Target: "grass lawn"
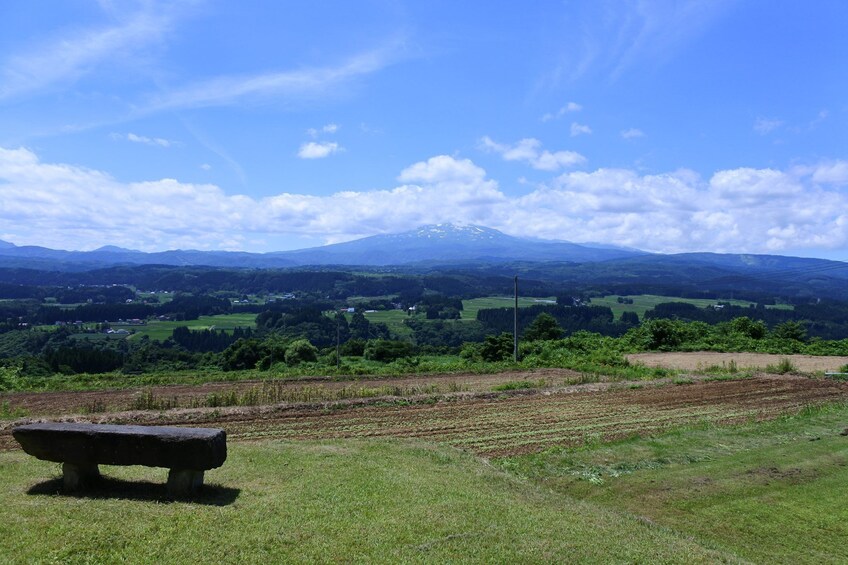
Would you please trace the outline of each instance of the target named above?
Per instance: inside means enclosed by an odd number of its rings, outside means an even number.
[[[12,562],[112,563],[240,563],[343,562],[382,563],[414,562],[527,563],[575,562],[708,563],[738,561],[726,553],[710,549],[684,536],[623,513],[580,501],[514,477],[460,451],[412,441],[352,441],[231,443],[229,459],[222,468],[208,472],[206,493],[194,503],[163,501],[165,470],[136,467],[103,467],[109,479],[99,495],[74,497],[57,494],[59,466],[16,452],[0,453],[0,556]]]
[[[731,552],[744,559],[764,563],[848,563],[848,443],[848,437],[842,434],[848,425],[848,406],[806,410],[802,415],[767,422],[727,428],[717,427],[683,430],[657,437],[569,450],[558,450],[501,460],[499,465],[565,496],[572,496],[618,511],[629,512],[659,526],[688,535],[704,545]]]

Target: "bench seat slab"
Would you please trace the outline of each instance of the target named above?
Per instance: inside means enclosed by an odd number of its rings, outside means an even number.
[[[25,452],[43,460],[70,464],[82,469],[89,469],[99,464],[112,465],[138,465],[202,471],[220,467],[226,459],[226,433],[221,429],[156,426],[134,426],[66,423],[43,423],[20,426],[13,430],[13,435]]]

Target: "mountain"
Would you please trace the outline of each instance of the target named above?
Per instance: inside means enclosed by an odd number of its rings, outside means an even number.
[[[592,248],[566,242],[554,242],[513,237],[493,229],[477,226],[455,226],[448,223],[421,227],[404,233],[372,236],[349,242],[293,251],[265,253],[178,250],[150,253],[109,246],[86,252],[55,250],[34,246],[0,245],[0,267],[27,268],[74,271],[117,265],[136,265],[153,264],[175,266],[207,266],[237,268],[278,268],[315,265],[368,265],[377,266],[431,263],[435,264],[479,262],[489,263],[515,260],[540,261],[589,262],[636,256],[642,252],[614,248]]]
[[[480,262],[487,263],[517,260],[532,261],[594,262],[635,256],[644,253],[616,248],[592,248],[567,242],[556,242],[526,239],[507,235],[497,230],[476,225],[460,226],[449,224],[437,224],[423,226],[403,233],[372,236],[348,242],[301,250],[269,254],[279,257],[284,257],[303,265],[370,265],[379,266],[429,263],[434,264]]]

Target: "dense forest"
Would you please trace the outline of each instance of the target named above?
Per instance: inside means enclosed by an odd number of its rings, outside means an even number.
[[[17,374],[33,376],[121,371],[129,375],[156,371],[264,369],[308,363],[339,365],[344,357],[387,363],[429,355],[462,355],[465,360],[499,361],[510,357],[515,309],[483,307],[469,319],[462,301],[511,294],[515,279],[494,266],[420,271],[378,270],[248,270],[144,266],[71,273],[0,269],[0,366],[15,367]],[[558,265],[524,266],[518,281],[521,297],[544,297],[550,302],[524,306],[518,309],[517,323],[521,343],[567,338],[586,333],[619,340],[631,349],[807,350],[831,354],[848,338],[848,303],[829,296],[799,295],[791,285],[787,292],[765,292],[760,284],[740,284],[731,291],[693,289],[687,281],[673,286],[662,276],[615,283],[615,276],[603,284],[556,278]],[[661,293],[669,299],[648,309],[640,319],[623,298],[617,315],[610,307],[592,304],[592,298],[616,293],[630,295]],[[201,316],[246,315],[247,325],[227,329],[207,328],[191,329],[185,324]],[[167,333],[154,339],[138,329],[164,321],[169,324]],[[710,307],[677,301],[673,298],[712,298]],[[393,313],[393,325],[368,318],[374,313]],[[750,306],[732,304],[729,298],[749,300]]]

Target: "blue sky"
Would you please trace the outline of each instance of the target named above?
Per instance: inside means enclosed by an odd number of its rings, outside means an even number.
[[[622,245],[660,252],[704,251],[790,254],[848,259],[848,11],[846,1],[637,1],[439,2],[60,1],[35,0],[0,5],[0,240],[68,249],[90,249],[110,244],[147,251],[180,248],[270,251],[317,245],[440,222],[477,223],[520,236]]]

